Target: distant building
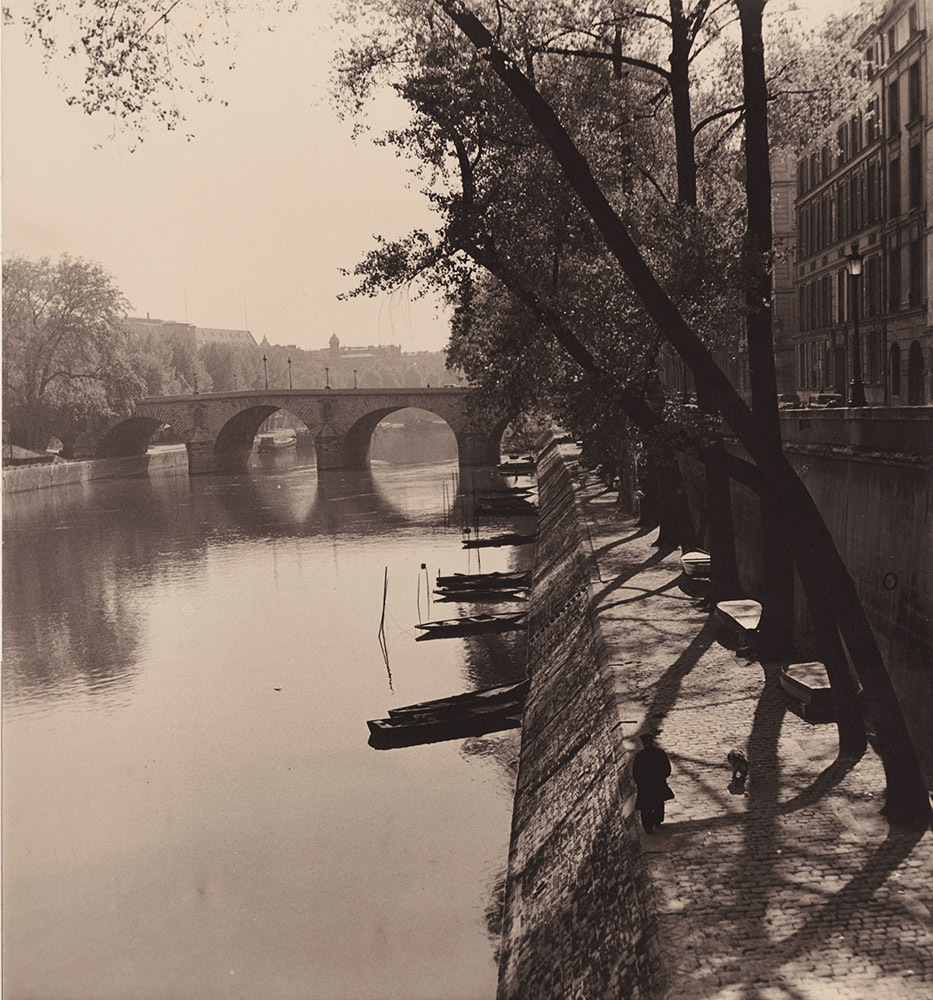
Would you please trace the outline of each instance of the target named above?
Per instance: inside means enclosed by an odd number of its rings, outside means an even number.
[[[328,355],[330,361],[335,362],[343,360],[348,361],[363,358],[375,358],[384,359],[402,357],[401,345],[376,345],[345,347],[341,345],[339,338],[335,333],[330,336],[328,349],[317,353]]]
[[[234,347],[258,348],[258,345],[249,330],[234,330],[215,328],[202,328],[191,324],[153,319],[147,315],[145,318],[137,317],[126,317],[123,322],[125,327],[136,334],[155,333],[167,336],[179,336],[193,340],[195,347],[199,349],[209,344],[222,344]]]
[[[927,5],[907,0],[889,0],[883,14],[859,40],[873,94],[865,108],[838,121],[834,142],[799,160],[797,168],[797,250],[795,269],[797,291],[796,388],[802,398],[819,389],[837,391],[847,397],[855,369],[853,350],[856,315],[861,373],[867,402],[872,405],[919,405],[930,401],[931,350],[933,346],[929,293],[933,263],[928,205],[933,204],[933,182],[929,167],[933,146],[933,131]],[[861,276],[852,278],[847,264],[858,255],[861,259]]]

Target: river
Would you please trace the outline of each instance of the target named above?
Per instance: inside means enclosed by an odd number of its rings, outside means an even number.
[[[287,1000],[478,1000],[495,997],[498,901],[506,863],[519,738],[516,732],[380,752],[368,747],[366,719],[385,716],[389,707],[519,678],[525,665],[522,633],[415,643],[415,622],[469,612],[455,604],[429,604],[425,574],[472,570],[508,569],[529,563],[532,548],[463,550],[458,519],[447,516],[457,465],[376,466],[369,472],[315,474],[313,467],[271,467],[240,478],[163,474],[3,498],[3,995],[6,1000]],[[377,640],[387,570],[387,666]]]

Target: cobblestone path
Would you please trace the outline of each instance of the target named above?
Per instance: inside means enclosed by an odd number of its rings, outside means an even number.
[[[640,746],[635,735],[644,719],[662,732],[658,742],[672,758],[674,798],[661,831],[641,837],[657,900],[661,940],[669,981],[664,1000],[929,1000],[933,995],[933,837],[930,831],[892,829],[879,814],[885,784],[879,760],[871,749],[856,763],[837,760],[835,725],[811,725],[790,712],[778,682],[780,665],[746,661],[728,647],[738,645],[696,607],[681,573],[678,551],[665,555],[651,545],[657,532],[646,533],[617,513],[613,495],[582,483],[579,494],[598,571],[592,590],[615,687],[626,745],[633,753]],[[734,747],[745,752],[751,768],[743,789],[732,786],[726,755]]]

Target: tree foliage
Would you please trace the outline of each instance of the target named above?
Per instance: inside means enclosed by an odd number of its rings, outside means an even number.
[[[128,305],[111,278],[99,265],[65,255],[55,262],[47,258],[34,261],[14,255],[3,265],[3,414],[10,423],[13,438],[32,448],[44,449],[52,432],[63,437],[116,415],[129,412],[145,388],[129,361],[126,336],[120,323]]]

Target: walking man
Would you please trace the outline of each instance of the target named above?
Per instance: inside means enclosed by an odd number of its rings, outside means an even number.
[[[671,773],[671,765],[667,754],[655,744],[656,733],[643,733],[640,737],[644,748],[636,754],[633,763],[633,777],[637,790],[635,807],[640,813],[644,829],[649,834],[664,821],[664,801],[674,798],[674,794],[668,785],[666,780]]]

